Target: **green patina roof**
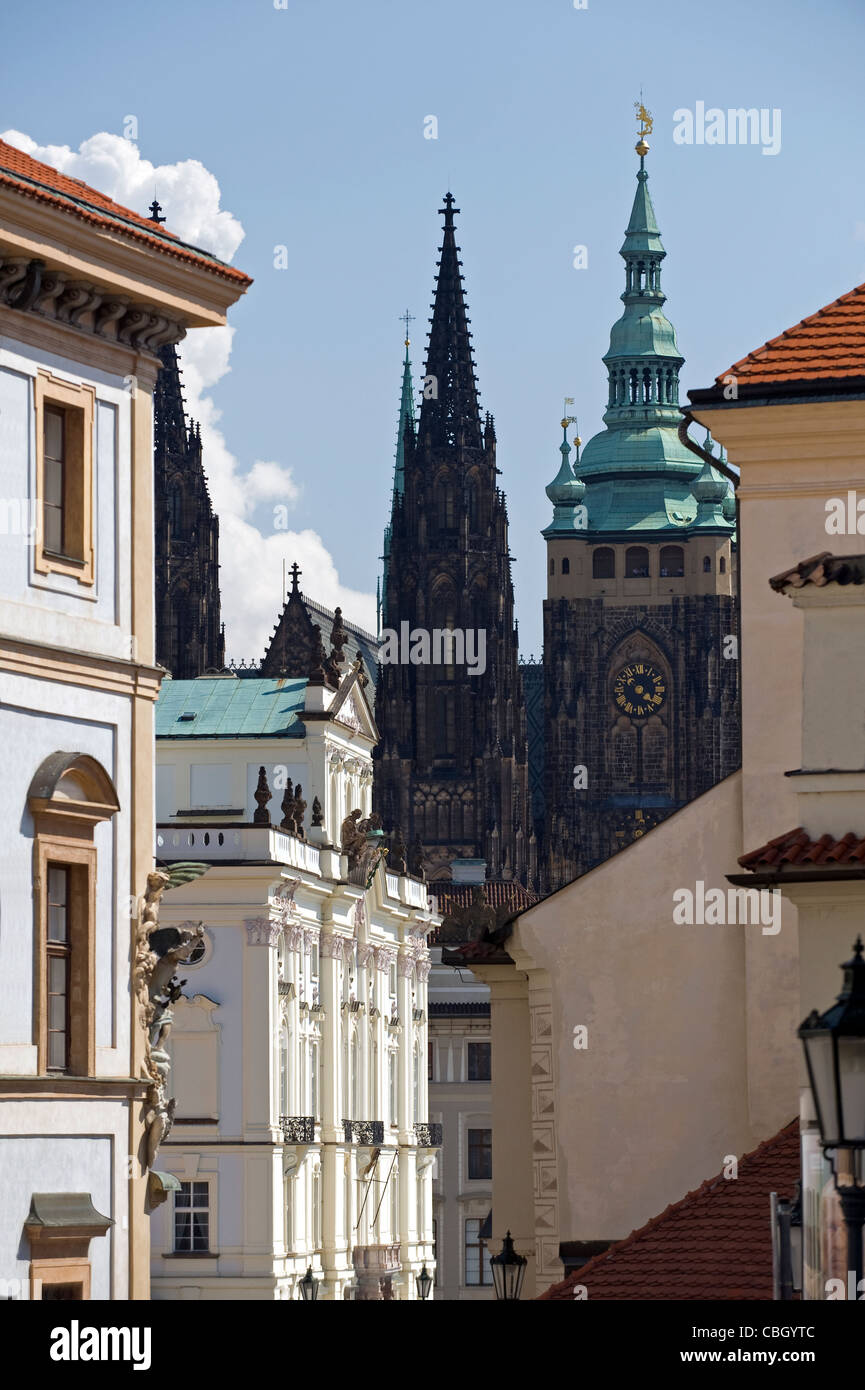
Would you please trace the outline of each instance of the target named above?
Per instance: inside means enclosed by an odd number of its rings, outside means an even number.
[[[166,680],[162,685],[156,706],[156,738],[182,737],[237,738],[261,736],[278,737],[304,737],[305,730],[300,718],[304,707],[307,680],[294,678],[255,678],[204,677],[192,680]],[[181,718],[191,714],[193,719]]]
[[[610,379],[604,429],[587,443],[573,470],[581,491],[566,489],[567,471],[564,467],[547,490],[555,508],[553,523],[542,533],[547,536],[574,530],[586,537],[641,532],[688,534],[688,526],[731,532],[735,527],[722,510],[722,495],[709,497],[718,475],[703,474],[703,463],[677,436],[682,417],[678,404],[678,372],[683,362],[673,326],[662,310],[666,297],[661,288],[661,267],[665,254],[649,190],[644,161],[641,157],[633,206],[621,253],[626,265],[626,286],[621,298],[625,309],[613,326],[605,361]],[[585,509],[581,524],[575,527],[577,499]],[[691,486],[702,477],[702,487],[694,494]]]

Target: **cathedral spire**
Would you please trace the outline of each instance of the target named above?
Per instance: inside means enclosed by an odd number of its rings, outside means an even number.
[[[449,191],[440,210],[445,219],[429,338],[423,403],[421,408],[420,433],[422,445],[428,440],[433,447],[460,442],[469,447],[482,448],[480,411],[471,350],[463,282],[455,239],[454,215],[459,212]]]
[[[383,550],[383,570],[380,606],[381,612],[386,598],[388,565],[392,535],[393,515],[404,494],[405,486],[405,443],[407,431],[413,439],[416,428],[416,418],[412,383],[411,360],[409,355],[410,339],[408,335],[408,326],[413,317],[406,309],[402,317],[406,325],[405,348],[393,482],[390,520],[385,528]]]

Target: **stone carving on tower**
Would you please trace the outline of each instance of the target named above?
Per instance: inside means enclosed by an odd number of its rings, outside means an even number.
[[[454,222],[454,199],[446,194],[444,224],[419,421],[413,412],[407,340],[398,450],[391,514],[386,532],[381,636],[396,639],[381,651],[375,715],[382,739],[375,751],[374,803],[389,834],[399,826],[407,843],[422,843],[430,880],[450,879],[452,860],[485,859],[488,878],[526,882],[533,838],[528,802],[525,712],[519,668],[505,496],[497,484],[495,429],[491,414],[481,417]],[[466,656],[470,639],[485,654],[472,673]],[[436,644],[434,633],[449,630],[462,636]]]
[[[665,255],[649,191],[645,161],[648,112],[641,111],[637,189],[622,251],[626,272],[623,313],[613,327],[605,361],[610,382],[604,429],[580,451],[580,437],[574,438],[574,464],[567,436],[572,417],[562,419],[561,467],[546,490],[555,512],[546,530],[548,593],[544,606],[544,889],[552,891],[611,855],[739,767],[739,746],[735,504],[723,459],[713,460],[711,440],[702,450],[688,447],[679,436],[678,374],[683,362],[672,326],[662,309],[661,266]]]

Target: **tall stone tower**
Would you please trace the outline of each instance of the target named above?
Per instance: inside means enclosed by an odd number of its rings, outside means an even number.
[[[383,644],[375,714],[382,738],[375,755],[374,803],[386,829],[400,826],[407,841],[421,840],[430,879],[450,880],[453,860],[485,860],[488,879],[525,882],[533,875],[535,848],[528,805],[525,715],[519,670],[505,496],[497,484],[495,431],[491,414],[481,419],[454,221],[454,199],[445,195],[444,224],[419,422],[415,423],[406,355],[401,422],[402,457],[398,455],[390,523],[386,532],[382,637],[394,632],[401,639],[401,659],[390,661]],[[424,659],[423,642],[412,643],[420,659],[408,658],[409,635],[448,629],[483,640],[484,660],[473,675],[450,643]]]
[[[224,664],[224,639],[220,619],[219,564],[218,559],[219,521],[214,515],[203,468],[200,430],[191,420],[187,427],[177,353],[172,344],[158,349],[162,362],[154,393],[156,649],[157,659],[176,679],[192,679],[209,670],[221,670]]]
[[[565,420],[559,472],[546,490],[555,512],[546,530],[548,595],[544,605],[544,797],[546,821],[543,886],[553,890],[603,860],[739,766],[737,607],[735,584],[735,502],[728,483],[707,459],[704,463],[679,438],[678,384],[682,359],[673,328],[662,309],[661,266],[665,256],[648,187],[645,140],[640,137],[637,190],[621,254],[625,262],[624,312],[613,327],[607,356],[609,392],[604,429],[581,450],[578,436],[573,467]]]

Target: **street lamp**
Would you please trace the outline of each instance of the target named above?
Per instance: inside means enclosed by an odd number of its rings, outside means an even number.
[[[528,1259],[515,1252],[511,1234],[508,1230],[500,1253],[490,1259],[490,1263],[497,1300],[515,1301],[519,1299]]]
[[[860,936],[855,943],[853,958],[843,964],[843,988],[834,1005],[821,1016],[814,1010],[798,1029],[802,1042],[824,1150],[832,1150],[832,1164],[847,1232],[848,1270],[854,1273],[857,1292],[863,1275],[862,1225],[865,1220],[865,1009],[865,964],[862,940]]]
[[[299,1281],[299,1285],[303,1301],[315,1301],[318,1299],[319,1287],[318,1283],[313,1276],[311,1266],[309,1266],[305,1276]]]
[[[426,1300],[429,1296],[432,1286],[433,1280],[424,1262],[424,1264],[420,1272],[416,1277],[417,1287],[420,1300]]]

